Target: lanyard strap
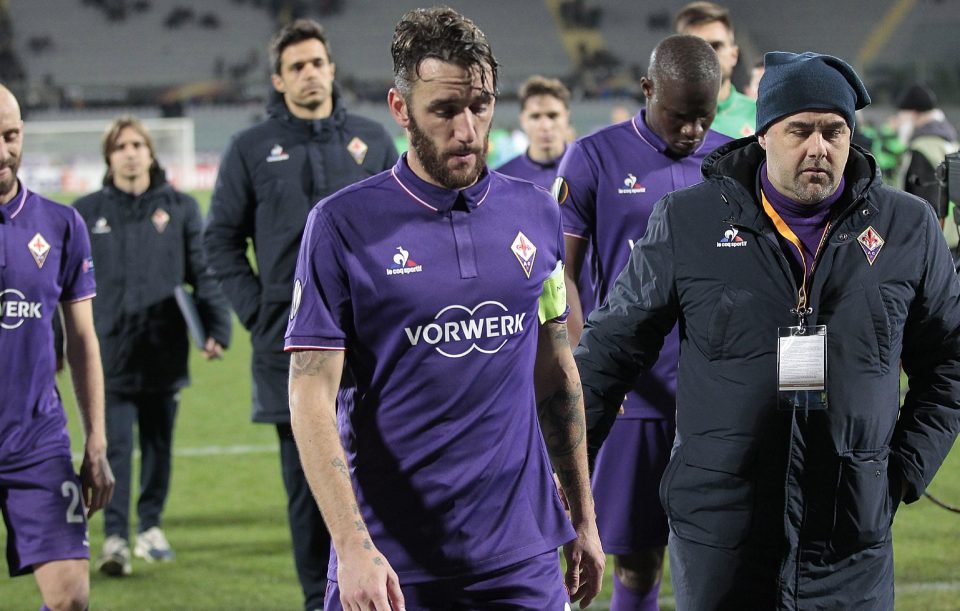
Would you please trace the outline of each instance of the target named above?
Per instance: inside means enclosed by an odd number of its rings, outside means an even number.
[[[806,307],[807,297],[807,289],[808,267],[801,240],[779,214],[761,189],[761,199],[764,210],[773,222],[776,231],[796,248],[799,255],[803,269],[802,281],[798,296],[797,314],[800,318],[802,327],[804,316],[810,313]],[[814,257],[818,254],[824,242],[831,225],[829,221],[825,227],[818,244]]]

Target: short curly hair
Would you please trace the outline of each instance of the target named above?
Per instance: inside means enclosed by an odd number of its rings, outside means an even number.
[[[395,87],[405,97],[410,95],[412,82],[420,77],[419,68],[424,60],[432,58],[445,62],[453,63],[466,69],[480,68],[480,75],[482,86],[496,96],[498,92],[498,63],[483,32],[470,20],[448,7],[442,6],[428,9],[417,9],[407,12],[396,25],[391,47],[394,70]],[[491,69],[492,83],[487,82],[486,68]]]

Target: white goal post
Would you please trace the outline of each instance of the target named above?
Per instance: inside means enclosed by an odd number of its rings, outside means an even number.
[[[49,121],[26,121],[24,125],[24,143],[19,176],[28,189],[44,194],[61,194],[76,195],[100,189],[106,168],[102,154],[102,138],[112,119],[96,120],[85,119],[74,121],[67,120]],[[143,118],[142,122],[150,132],[155,144],[156,156],[172,184],[180,190],[194,190],[196,181],[196,159],[194,125],[193,118]]]

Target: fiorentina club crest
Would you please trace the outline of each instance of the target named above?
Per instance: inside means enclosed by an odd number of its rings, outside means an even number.
[[[37,233],[28,243],[28,248],[37,264],[38,268],[42,268],[51,248],[50,244],[45,240],[41,234]]]
[[[159,234],[163,233],[170,220],[170,215],[166,211],[159,207],[151,216],[151,220]]]
[[[871,225],[859,235],[858,240],[863,250],[870,265],[872,266],[885,242]]]
[[[536,254],[536,248],[522,232],[518,232],[516,237],[511,246],[512,251],[518,259],[528,279],[531,274]]]
[[[368,145],[358,137],[354,137],[347,146],[347,150],[358,165],[362,164],[368,151]]]

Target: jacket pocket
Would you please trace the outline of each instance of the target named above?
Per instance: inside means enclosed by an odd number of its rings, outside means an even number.
[[[877,341],[878,361],[882,375],[888,373],[890,366],[889,361],[891,341],[891,325],[889,316],[879,286],[863,286],[864,292],[870,313]]]
[[[745,442],[706,436],[694,435],[685,440],[673,457],[661,483],[661,501],[668,516],[672,530],[677,536],[697,543],[724,548],[736,548],[744,541],[750,530],[753,512],[754,484],[750,476],[754,453],[750,444]]]
[[[725,355],[727,330],[733,313],[736,300],[736,292],[725,286],[711,313],[708,325],[708,359],[713,360],[722,359]]]
[[[835,511],[835,519],[832,539],[834,548],[839,552],[850,553],[873,546],[886,540],[889,534],[893,513],[888,468],[889,448],[881,449],[850,450],[840,455]]]

